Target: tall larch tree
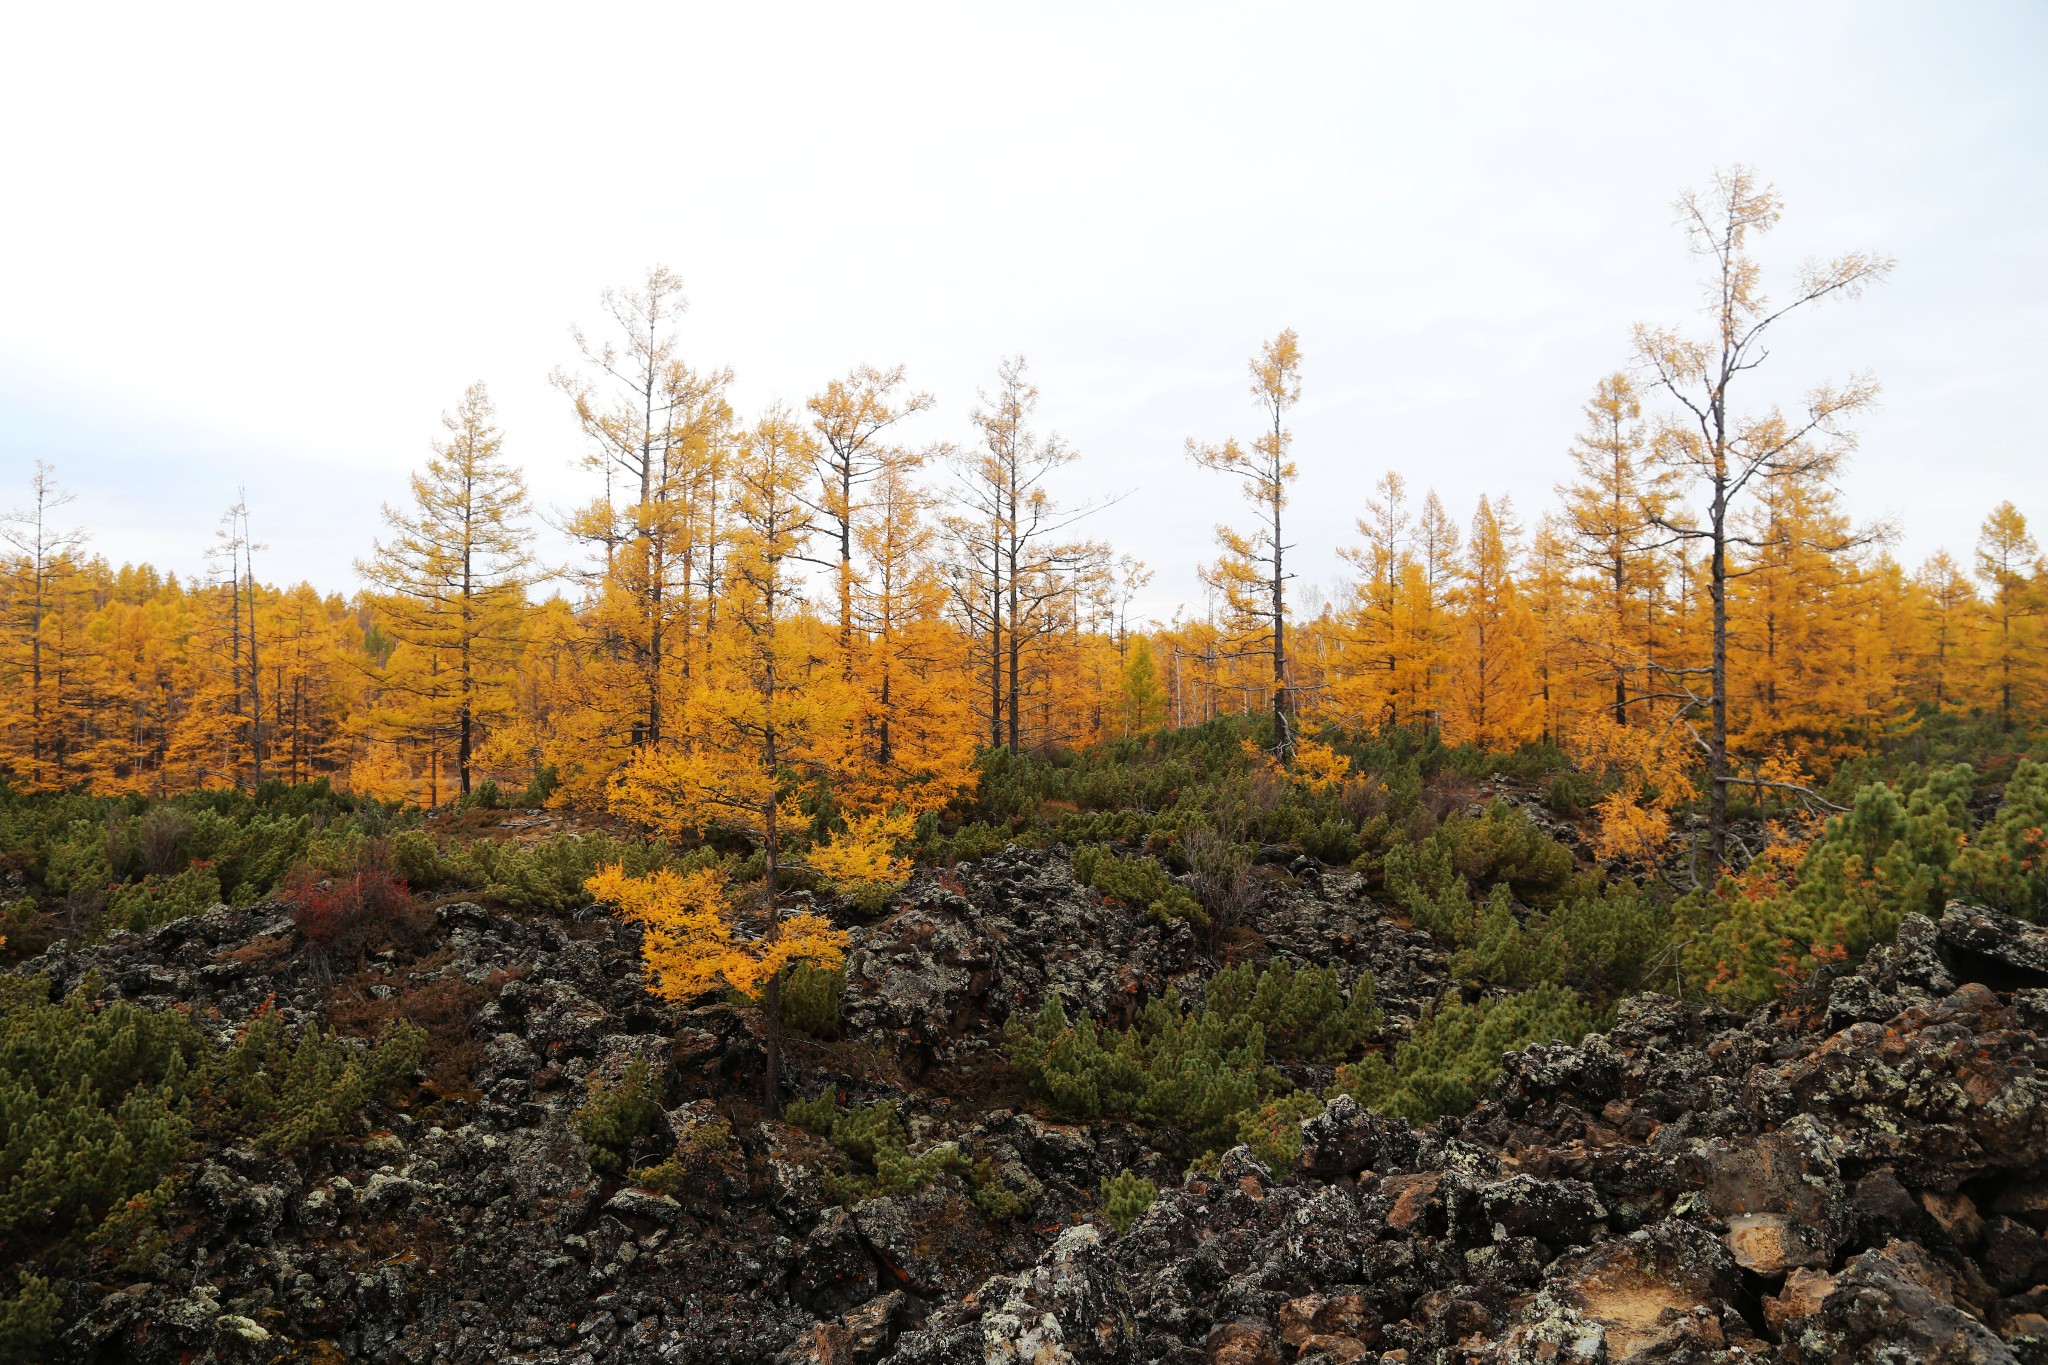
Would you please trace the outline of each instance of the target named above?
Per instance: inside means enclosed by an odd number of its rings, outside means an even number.
[[[1482,495],[1475,513],[1457,590],[1460,631],[1452,652],[1446,732],[1455,741],[1476,743],[1490,749],[1511,748],[1531,738],[1537,726],[1535,630],[1516,575],[1520,532],[1505,496],[1497,503]]]
[[[921,465],[924,456],[891,440],[892,432],[903,420],[933,407],[931,394],[907,390],[904,367],[883,370],[861,365],[806,401],[818,442],[816,491],[807,499],[830,551],[829,566],[835,577],[838,641],[842,671],[850,677],[854,664],[858,534],[871,505],[870,486],[892,473],[901,476]]]
[[[1709,859],[1716,868],[1726,860],[1729,785],[1739,779],[1730,760],[1729,625],[1731,553],[1741,549],[1738,514],[1759,481],[1790,474],[1829,475],[1854,445],[1846,420],[1875,402],[1877,387],[1867,377],[1811,391],[1803,411],[1789,418],[1775,407],[1748,414],[1738,404],[1744,377],[1764,363],[1780,322],[1792,314],[1829,299],[1853,297],[1890,274],[1890,259],[1866,253],[1849,253],[1802,270],[1787,301],[1773,303],[1761,289],[1761,270],[1751,253],[1754,238],[1774,228],[1782,211],[1776,193],[1744,167],[1719,172],[1709,191],[1682,195],[1677,206],[1694,254],[1706,263],[1707,336],[1693,338],[1673,329],[1637,325],[1633,341],[1637,359],[1673,407],[1652,438],[1655,459],[1678,479],[1673,496],[1687,500],[1654,520],[1664,530],[1703,548],[1710,615],[1707,660],[1690,667],[1659,666],[1659,677],[1685,693],[1684,720],[1692,728],[1707,765]],[[1706,712],[1705,733],[1695,724],[1698,712]]]
[[[388,674],[383,684],[399,694],[389,713],[402,732],[414,717],[451,736],[457,791],[471,794],[476,757],[487,728],[509,709],[510,668],[519,648],[526,590],[538,567],[530,551],[529,504],[523,473],[504,458],[502,437],[486,387],[480,383],[471,385],[452,414],[443,414],[444,438],[433,443],[431,456],[410,482],[410,505],[382,509],[389,538],[376,540],[370,556],[355,566],[375,592],[375,620],[384,634],[408,647],[424,666],[405,674]]]
[[[1728,569],[1731,728],[1736,748],[1753,762],[1778,751],[1810,760],[1844,739],[1848,723],[1872,700],[1861,693],[1879,661],[1863,654],[1858,637],[1860,621],[1871,600],[1856,553],[1879,533],[1852,527],[1836,493],[1817,470],[1798,468],[1758,481],[1738,521],[1740,550]]]
[[[1295,575],[1287,568],[1284,520],[1289,488],[1298,470],[1289,455],[1293,437],[1286,424],[1288,412],[1301,400],[1300,351],[1297,334],[1290,328],[1264,344],[1249,364],[1252,396],[1261,409],[1262,428],[1247,450],[1233,438],[1215,446],[1188,439],[1187,452],[1197,464],[1237,479],[1242,494],[1258,513],[1257,528],[1247,534],[1223,525],[1216,529],[1222,553],[1218,563],[1204,572],[1222,597],[1234,649],[1269,653],[1271,662],[1270,703],[1279,755],[1284,764],[1292,756],[1294,701],[1288,675],[1286,583]]]
[[[601,604],[593,650],[616,665],[585,700],[610,714],[608,743],[629,748],[660,743],[694,661],[693,640],[707,645],[717,597],[717,517],[721,463],[730,442],[731,410],[724,396],[733,376],[728,368],[698,373],[683,362],[676,327],[687,305],[679,276],[657,266],[638,289],[605,292],[601,299],[614,333],[600,341],[572,332],[584,363],[581,372],[556,371],[554,382],[569,396],[588,445],[584,463],[604,476],[604,494],[572,520],[570,529],[600,556],[592,587]]]
[[[52,639],[61,619],[60,605],[75,571],[74,558],[85,540],[83,531],[59,525],[58,514],[75,496],[58,485],[52,465],[37,459],[30,481],[28,503],[0,519],[0,537],[11,550],[4,565],[5,584],[0,586],[0,610],[5,610],[5,662],[9,685],[0,691],[0,712],[8,722],[1,727],[6,765],[17,779],[32,787],[62,784],[64,705],[59,684],[59,660]]]
[[[1442,680],[1457,627],[1455,597],[1459,576],[1461,533],[1433,489],[1426,492],[1415,527],[1415,552],[1405,571],[1405,585],[1401,595],[1408,621],[1404,632],[1411,642],[1411,652],[1401,671],[1410,716],[1434,725],[1441,722]]]
[[[1586,426],[1570,447],[1576,478],[1558,487],[1573,554],[1585,578],[1584,649],[1589,663],[1605,677],[1610,688],[1612,718],[1616,724],[1629,724],[1632,681],[1640,693],[1653,664],[1655,602],[1661,571],[1656,552],[1667,535],[1654,524],[1667,507],[1670,473],[1650,462],[1640,400],[1628,375],[1619,372],[1601,379],[1585,409]]]
[[[1376,482],[1367,515],[1355,521],[1362,544],[1340,548],[1339,555],[1356,568],[1344,661],[1330,695],[1340,714],[1359,724],[1391,725],[1403,720],[1397,679],[1410,648],[1404,632],[1404,583],[1412,555],[1409,542],[1411,523],[1406,504],[1406,483],[1397,472],[1389,470]]]
[[[787,844],[807,824],[801,806],[831,796],[831,779],[844,762],[846,689],[837,669],[819,655],[805,615],[803,563],[816,525],[803,497],[817,457],[813,435],[785,411],[777,408],[745,432],[731,459],[730,543],[726,561],[726,608],[717,627],[712,674],[681,715],[680,732],[646,744],[613,784],[612,805],[619,813],[670,835],[722,828],[754,842],[764,858],[757,905],[764,943],[773,945],[782,934],[781,873]],[[768,1056],[764,1084],[766,1104],[779,1113],[781,1057],[779,974],[761,981]]]
[[[1055,608],[1068,576],[1099,558],[1100,546],[1060,538],[1072,525],[1095,509],[1062,507],[1048,488],[1049,476],[1078,457],[1056,434],[1040,434],[1030,426],[1040,393],[1028,379],[1025,360],[1018,356],[1002,360],[994,392],[984,391],[971,418],[981,437],[977,445],[954,453],[955,506],[946,523],[954,548],[950,592],[956,612],[978,644],[977,655],[987,671],[983,690],[990,747],[1020,750],[1023,718],[1022,689],[1025,656],[1056,630]]]
[[[1530,645],[1538,727],[1542,740],[1559,744],[1577,707],[1581,682],[1576,665],[1577,643],[1583,633],[1579,627],[1582,614],[1573,579],[1574,564],[1571,545],[1560,516],[1546,515],[1532,540],[1526,562],[1524,596],[1534,636]]]
[[[904,463],[885,466],[871,483],[867,512],[856,528],[856,548],[864,568],[853,595],[853,621],[859,657],[852,679],[854,698],[850,713],[856,753],[845,780],[854,805],[876,810],[896,805],[915,815],[939,809],[972,787],[975,732],[970,701],[959,682],[969,669],[965,639],[945,620],[946,586],[937,558],[932,499]]]
[[[1982,523],[1975,554],[1975,574],[1986,588],[1987,652],[1990,686],[2001,730],[2011,733],[2030,714],[2039,689],[2042,652],[2038,619],[2048,606],[2043,594],[2045,572],[2037,543],[2019,509],[2010,500],[2001,503]]]
[[[1980,604],[1970,580],[1946,549],[1928,558],[1913,576],[1908,590],[1915,621],[1909,637],[1916,645],[1916,657],[1912,671],[1913,690],[1936,715],[1959,709],[1969,689],[1962,684],[1981,621]]]
[[[246,497],[242,497],[222,515],[207,554],[209,580],[196,592],[197,635],[200,649],[211,659],[188,706],[184,708],[171,742],[172,760],[199,787],[225,780],[244,787],[260,785],[264,777],[265,729],[262,702],[262,607],[269,592],[255,576],[254,554],[265,547],[252,541]]]

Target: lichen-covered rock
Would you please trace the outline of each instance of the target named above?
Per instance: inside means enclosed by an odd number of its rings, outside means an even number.
[[[1324,1179],[1355,1175],[1366,1170],[1384,1172],[1398,1169],[1416,1156],[1420,1141],[1404,1121],[1367,1111],[1350,1095],[1340,1093],[1323,1112],[1302,1123],[1302,1147],[1297,1167],[1306,1175]]]
[[[1135,1358],[1134,1324],[1120,1280],[1103,1250],[1100,1230],[1084,1225],[1063,1231],[1037,1265],[979,1291],[990,1306],[981,1319],[982,1358],[989,1365],[1049,1365],[1062,1361],[1121,1362]]]
[[[1952,1276],[1911,1243],[1892,1243],[1856,1256],[1830,1284],[1813,1284],[1810,1294],[1825,1289],[1816,1308],[1808,1309],[1785,1334],[1784,1357],[1789,1365],[1817,1365],[1821,1362],[1909,1360],[1937,1365],[2006,1365],[2017,1360],[2011,1349],[1978,1318],[1957,1304],[1958,1288]]]

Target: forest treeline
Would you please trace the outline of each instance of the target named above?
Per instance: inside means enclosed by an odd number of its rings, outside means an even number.
[[[66,519],[58,473],[40,466],[6,527],[0,575],[0,769],[16,789],[160,794],[326,778],[363,796],[441,806],[489,781],[540,800],[649,812],[681,784],[726,793],[689,818],[754,827],[783,807],[822,831],[939,812],[972,790],[982,750],[1046,754],[1236,714],[1270,712],[1281,762],[1315,764],[1317,726],[1357,733],[1413,725],[1492,751],[1546,742],[1599,779],[1602,851],[1643,854],[1667,837],[1680,804],[1703,801],[1714,854],[1725,853],[1729,791],[1803,791],[1850,756],[1890,743],[1931,717],[1975,714],[2009,735],[2037,727],[2048,690],[2048,568],[2018,506],[1989,508],[1976,545],[1908,567],[1889,554],[1887,528],[1854,523],[1838,490],[1869,380],[1818,389],[1797,411],[1745,406],[1745,386],[1790,315],[1881,281],[1890,262],[1855,252],[1811,268],[1767,299],[1750,249],[1780,211],[1772,191],[1739,169],[1680,202],[1709,287],[1706,321],[1694,331],[1637,328],[1624,366],[1591,380],[1584,427],[1559,454],[1557,504],[1540,511],[1485,497],[1465,516],[1390,470],[1360,506],[1341,593],[1299,600],[1286,518],[1296,456],[1288,415],[1302,394],[1299,339],[1283,331],[1254,355],[1247,438],[1191,438],[1188,452],[1249,515],[1220,531],[1207,608],[1158,624],[1130,619],[1146,571],[1093,534],[1107,522],[1054,496],[1053,474],[1079,456],[1040,422],[1040,397],[1021,358],[1004,361],[958,445],[917,445],[905,433],[934,402],[899,369],[856,368],[807,399],[744,419],[728,402],[732,372],[682,357],[680,281],[664,269],[604,299],[603,322],[554,379],[586,436],[591,498],[564,522],[585,553],[575,566],[541,566],[530,551],[535,514],[482,386],[470,389],[358,564],[364,586],[351,594],[263,582],[251,508],[231,508],[199,578],[107,561]],[[749,790],[705,775],[718,754],[767,743]]]

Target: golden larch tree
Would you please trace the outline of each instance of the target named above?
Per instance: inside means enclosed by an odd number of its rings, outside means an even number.
[[[1196,463],[1237,479],[1242,494],[1258,513],[1257,527],[1248,534],[1223,525],[1216,528],[1222,556],[1203,574],[1225,603],[1225,628],[1232,633],[1234,650],[1267,652],[1271,661],[1270,703],[1279,755],[1284,764],[1293,750],[1293,700],[1288,677],[1286,584],[1294,575],[1287,567],[1283,520],[1290,486],[1298,470],[1289,455],[1293,437],[1286,424],[1287,414],[1301,399],[1301,356],[1297,334],[1290,328],[1264,344],[1250,363],[1250,391],[1265,421],[1248,450],[1233,438],[1215,446],[1188,439],[1187,452]]]
[[[1710,191],[1684,194],[1677,204],[1694,254],[1706,262],[1706,337],[1638,324],[1633,337],[1636,357],[1672,408],[1652,437],[1655,459],[1676,477],[1673,509],[1654,519],[1659,528],[1702,547],[1710,614],[1707,659],[1700,665],[1659,667],[1659,677],[1687,694],[1684,723],[1692,727],[1707,764],[1709,858],[1716,867],[1725,860],[1729,785],[1738,779],[1730,760],[1729,583],[1743,502],[1762,480],[1801,472],[1824,478],[1838,468],[1854,444],[1846,420],[1875,401],[1877,385],[1867,377],[1812,390],[1801,413],[1789,417],[1776,407],[1749,414],[1737,404],[1742,378],[1763,363],[1781,320],[1828,299],[1853,297],[1890,274],[1890,259],[1857,251],[1809,266],[1798,276],[1789,299],[1775,303],[1764,294],[1751,240],[1775,227],[1781,211],[1778,195],[1745,167],[1717,173]],[[1695,717],[1706,712],[1705,732],[1700,734]]]
[[[526,521],[530,509],[523,474],[504,458],[502,438],[487,391],[481,383],[469,387],[454,413],[442,416],[446,437],[434,443],[426,465],[410,479],[410,505],[382,509],[389,538],[375,541],[370,556],[355,566],[373,588],[376,627],[401,645],[380,678],[385,725],[403,736],[452,742],[457,791],[466,797],[472,790],[475,760],[486,730],[509,710],[510,669],[518,651],[526,588],[536,572]]]
[[[2001,503],[1982,523],[1975,554],[1975,575],[1986,586],[1987,659],[1990,687],[2001,729],[2010,733],[2032,712],[2040,691],[2043,648],[2039,620],[2048,603],[2042,588],[2047,577],[2037,543],[2019,509],[2009,500]]]
[[[809,824],[805,807],[831,795],[831,777],[843,767],[846,691],[838,670],[822,658],[812,621],[805,616],[802,562],[815,526],[802,496],[816,457],[813,436],[779,408],[746,431],[733,455],[726,602],[717,630],[711,675],[694,693],[676,728],[660,742],[648,742],[612,783],[612,806],[618,813],[671,836],[719,828],[753,841],[764,858],[758,893],[764,953],[784,934],[780,872],[787,844]],[[780,977],[770,973],[760,980],[768,1056],[764,1087],[768,1108],[779,1113],[781,1055]],[[686,962],[667,967],[650,957],[652,968],[691,980]],[[686,934],[682,946],[723,943]]]
[[[1456,591],[1460,630],[1452,648],[1445,734],[1455,742],[1472,742],[1490,749],[1512,748],[1534,736],[1537,716],[1533,619],[1523,602],[1515,566],[1520,532],[1505,496],[1497,503],[1482,495],[1475,513]]]

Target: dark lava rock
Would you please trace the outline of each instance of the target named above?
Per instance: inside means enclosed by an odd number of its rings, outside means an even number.
[[[635,931],[597,913],[525,918],[458,904],[438,910],[430,952],[369,964],[364,981],[393,992],[457,983],[474,995],[473,1091],[403,1093],[338,1140],[288,1158],[245,1147],[201,1152],[186,1171],[162,1251],[123,1281],[68,1278],[56,1361],[682,1362],[1348,1365],[1352,1362],[2048,1361],[2048,931],[1972,906],[1905,920],[1895,942],[1814,988],[1812,1001],[1751,1016],[1650,994],[1621,1003],[1608,1034],[1513,1054],[1477,1111],[1418,1130],[1340,1098],[1302,1125],[1300,1159],[1278,1173],[1242,1147],[1193,1172],[1170,1142],[1126,1123],[1061,1124],[1031,1114],[1001,1065],[1001,1024],[1053,992],[1113,1023],[1175,985],[1196,996],[1213,964],[1185,925],[1163,925],[1078,885],[1058,854],[1014,850],[942,878],[921,872],[898,911],[854,932],[839,1042],[790,1041],[791,1092],[888,1101],[905,1117],[915,1151],[952,1141],[963,1158],[920,1180],[857,1186],[829,1142],[761,1114],[759,1016],[736,1006],[663,1007],[641,985]],[[293,1023],[322,1020],[327,978],[280,905],[218,910],[91,948],[56,947],[20,968],[66,990],[95,973],[105,995],[184,1010],[224,1040],[268,998]],[[1448,983],[1441,952],[1372,905],[1351,873],[1278,864],[1259,869],[1241,927],[1248,955],[1373,970],[1395,1029]],[[614,1081],[639,1059],[664,1079],[663,1118],[625,1172],[594,1160],[573,1119],[593,1080]],[[1160,1185],[1153,1205],[1120,1237],[1098,1221],[1100,1183],[1128,1169]]]

